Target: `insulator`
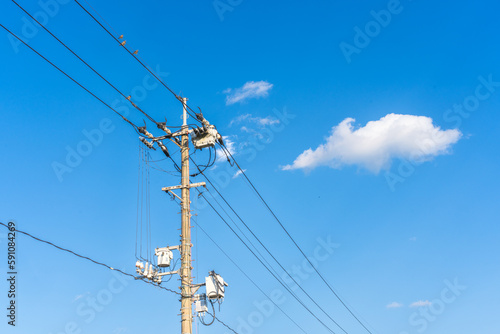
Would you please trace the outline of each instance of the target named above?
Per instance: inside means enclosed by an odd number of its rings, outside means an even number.
[[[158,145],[166,156],[166,157],[170,157],[170,156],[169,152],[167,148],[161,141],[157,141]]]
[[[203,115],[200,109],[200,113],[197,113],[195,114],[197,119],[200,121],[203,121],[204,119]]]
[[[166,122],[161,122],[157,124],[157,127],[162,130],[168,134],[171,134],[170,128],[169,130],[166,126]]]
[[[225,146],[224,143],[222,136],[219,134],[217,134],[217,139],[219,143],[223,146]]]
[[[144,137],[139,137],[139,138],[141,141],[142,142],[149,148],[152,149],[156,149],[153,147],[153,143],[148,142]]]
[[[154,136],[146,130],[146,126],[142,126],[144,127],[139,127],[137,128],[140,133],[143,134],[149,138],[153,138]]]

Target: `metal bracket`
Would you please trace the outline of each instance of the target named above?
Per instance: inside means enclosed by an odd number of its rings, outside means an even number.
[[[182,202],[182,198],[174,192],[172,190],[190,188],[199,187],[201,186],[206,187],[206,183],[204,182],[200,182],[198,183],[193,183],[189,185],[186,187],[182,185],[173,186],[165,187],[161,188],[163,189],[161,190],[171,194],[176,197]]]
[[[172,137],[176,137],[181,136],[185,134],[188,134],[193,131],[188,129],[182,129],[184,130],[177,131],[171,134]]]
[[[200,294],[196,295],[193,295],[193,301],[203,300],[206,299],[206,294]]]
[[[162,190],[167,192],[168,193],[173,194],[171,195],[177,197],[182,203],[182,198],[179,196],[174,192],[170,190],[166,190],[162,189]]]
[[[172,271],[163,273],[159,273],[158,276],[162,277],[163,276],[169,275],[178,274],[179,270],[175,270],[177,271]]]
[[[200,187],[201,186],[206,187],[206,183],[204,182],[201,182],[197,183],[193,183],[187,186],[188,187],[181,185],[165,187],[162,188],[162,191],[164,191],[168,192],[172,190],[188,188]]]
[[[204,283],[198,283],[200,284],[195,284],[190,287],[195,290],[192,290],[192,294],[195,294],[199,289],[201,287],[207,285]]]

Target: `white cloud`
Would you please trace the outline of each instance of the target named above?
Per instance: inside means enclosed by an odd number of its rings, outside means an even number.
[[[385,306],[388,308],[398,308],[403,307],[403,304],[397,302],[393,302]]]
[[[352,118],[347,118],[338,125],[333,127],[331,135],[326,139],[326,143],[322,144],[314,150],[310,148],[299,155],[292,164],[282,167],[283,170],[303,169],[310,170],[320,166],[327,166],[338,169],[345,165],[354,165],[362,167],[377,174],[381,169],[388,169],[393,159],[398,158],[421,162],[430,160],[436,156],[449,153],[451,146],[461,138],[462,134],[458,129],[442,130],[438,126],[434,126],[431,118],[423,116],[405,115],[391,113],[378,120],[369,122],[363,127],[355,129],[352,123],[356,120]]]
[[[410,303],[410,307],[414,308],[417,307],[421,307],[430,306],[432,303],[429,301],[428,300],[424,301],[420,300],[420,301],[415,302],[411,304]]]
[[[240,102],[240,103],[252,98],[268,97],[269,91],[274,85],[266,81],[247,81],[242,87],[233,89],[229,88],[222,92],[227,95],[226,98],[226,105],[234,104]]]
[[[262,117],[254,116],[251,114],[245,114],[237,117],[232,120],[229,124],[230,128],[233,125],[237,124],[246,123],[252,123],[258,125],[259,127],[263,127],[280,123],[280,120],[272,117],[270,116]],[[242,129],[244,131],[243,129],[249,129],[243,125]]]
[[[233,126],[232,125],[241,123],[248,119],[252,117],[252,115],[250,114],[243,114],[245,115],[241,115],[231,120],[230,124],[229,122],[229,127]]]
[[[278,124],[281,122],[277,119],[274,119],[268,116],[264,118],[258,118],[257,122],[262,126],[272,125],[274,124]]]
[[[244,170],[239,170],[236,172],[232,178],[235,179],[241,175],[244,173],[242,172],[246,172],[246,169],[242,169]]]

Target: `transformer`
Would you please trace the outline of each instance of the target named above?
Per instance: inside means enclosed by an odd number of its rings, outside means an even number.
[[[158,267],[163,268],[170,267],[171,260],[173,259],[173,255],[172,251],[167,248],[158,248],[156,249],[155,250],[155,254],[157,257],[157,263]]]
[[[207,147],[211,147],[215,146],[216,141],[220,140],[221,136],[213,125],[209,125],[202,128],[197,128],[193,131],[192,140],[193,144],[196,149],[202,149]]]
[[[205,281],[206,283],[206,293],[207,297],[211,300],[216,299],[222,299],[224,298],[225,290],[225,286],[229,286],[228,285],[223,279],[221,276],[213,272],[210,272],[210,276],[206,277]]]

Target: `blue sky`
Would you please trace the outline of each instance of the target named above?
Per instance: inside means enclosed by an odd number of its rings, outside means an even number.
[[[201,108],[205,116],[225,137],[242,167],[306,254],[317,257],[319,270],[374,333],[498,333],[497,304],[500,297],[498,202],[500,72],[498,68],[498,3],[491,1],[328,1],[299,2],[227,1],[196,3],[125,0],[118,4],[88,0],[129,45],[180,95],[188,97],[190,106]],[[133,129],[104,106],[33,53],[0,32],[0,65],[1,181],[0,222],[16,221],[18,228],[128,272],[134,272],[136,230],[139,141]],[[14,330],[2,320],[1,333],[136,333],[140,331],[179,331],[179,306],[176,296],[132,280],[119,280],[113,272],[22,236],[18,238],[18,325]],[[30,12],[46,22],[48,28],[157,120],[168,119],[168,124],[180,126],[182,106],[90,19],[73,1],[18,1]],[[364,332],[316,276],[307,272],[303,258],[235,169],[222,159],[207,173],[238,212],[287,269],[296,273],[304,287],[350,334]],[[210,269],[219,272],[230,285],[217,316],[240,333],[300,332],[278,309],[262,309],[266,299],[199,229],[193,228],[194,277],[200,282]],[[135,124],[143,123],[143,116],[124,103],[122,98],[41,29],[30,25],[25,14],[10,1],[2,2],[0,22],[110,104],[116,104]],[[279,297],[277,302],[307,333],[327,333],[260,265],[212,211],[192,196],[198,224],[268,293]],[[151,169],[151,215],[153,247],[178,244],[179,208],[160,188],[178,183],[180,178]],[[85,133],[98,133],[103,137],[88,147],[89,153],[68,165],[68,151],[82,149],[88,141]],[[208,328],[197,324],[200,333],[227,333],[217,322]],[[341,332],[306,298],[307,305],[336,332]],[[0,305],[7,307],[7,282],[2,278]],[[71,172],[56,173],[54,163],[67,165]],[[169,160],[157,162],[162,169],[174,170]],[[0,253],[6,253],[5,234],[0,234]],[[196,162],[206,162],[206,152],[197,152]],[[176,290],[179,282],[174,279],[163,285]],[[151,153],[154,160],[163,159],[159,152]],[[6,259],[1,264],[3,278]]]

